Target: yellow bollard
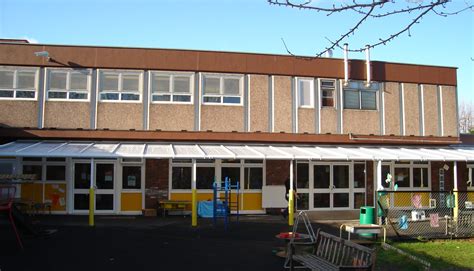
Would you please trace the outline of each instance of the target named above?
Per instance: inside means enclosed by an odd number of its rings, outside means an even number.
[[[194,189],[192,191],[192,226],[195,227],[197,226],[197,191],[198,190]]]
[[[94,192],[94,188],[90,188],[89,193],[89,226],[94,226],[94,199],[95,197]]]
[[[454,198],[454,202],[453,217],[454,221],[457,221],[459,212],[458,202],[459,200],[458,190],[456,189],[453,190]]]
[[[289,226],[293,226],[294,218],[294,194],[293,189],[290,189],[289,192],[289,200],[288,205],[289,203],[288,210],[289,213],[288,218],[288,222]]]

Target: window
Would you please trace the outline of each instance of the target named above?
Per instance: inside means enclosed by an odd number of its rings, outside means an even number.
[[[89,96],[90,82],[91,78],[91,74],[90,70],[72,70],[50,69],[48,72],[49,79],[47,89],[47,96],[48,100],[88,100]]]
[[[229,104],[242,105],[242,99],[243,76],[239,75],[216,75],[204,75],[203,84],[203,98],[202,102],[209,104]]]
[[[197,167],[196,170],[196,188],[199,189],[213,189],[213,185],[215,178],[215,169],[212,165],[212,167]]]
[[[191,167],[183,166],[173,166],[172,169],[172,189],[191,189]]]
[[[426,162],[418,162],[398,161],[393,164],[393,171],[392,178],[390,183],[386,183],[387,175],[390,171],[390,166],[386,165],[382,165],[382,183],[384,187],[389,188],[395,189],[395,185],[399,189],[428,189],[431,187],[430,180],[430,164]]]
[[[171,73],[151,72],[151,100],[158,103],[162,102],[185,103],[192,103],[192,94],[193,82],[194,78],[193,74],[187,73]]]
[[[141,101],[142,77],[142,72],[120,71],[100,71],[100,78],[99,97],[101,101]]]
[[[348,86],[344,87],[344,109],[349,109],[372,110],[377,110],[377,94],[380,87],[378,83],[372,83],[368,88],[365,84],[365,82],[351,81]]]
[[[314,99],[313,97],[314,93],[313,80],[311,79],[297,79],[298,96],[299,104],[298,102],[299,107],[305,107],[309,108],[313,107],[313,103]]]
[[[320,83],[321,97],[321,106],[324,107],[333,107],[335,103],[334,102],[335,84],[335,80],[320,80],[319,83]]]
[[[38,74],[38,70],[36,69],[16,67],[0,67],[0,99],[36,99],[36,89]]]
[[[123,189],[140,189],[141,187],[141,166],[123,166],[122,169],[122,185]]]

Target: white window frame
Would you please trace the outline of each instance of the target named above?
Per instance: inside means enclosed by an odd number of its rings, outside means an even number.
[[[5,89],[1,88],[0,90],[3,91],[12,91],[13,93],[13,97],[0,97],[0,100],[14,100],[21,101],[19,100],[30,101],[36,101],[38,98],[38,94],[39,72],[39,68],[34,68],[15,66],[0,66],[0,70],[5,71],[13,71],[14,75],[13,88],[9,89]],[[35,74],[34,89],[21,89],[17,88],[18,84],[18,72],[21,71],[33,71]],[[16,98],[17,92],[18,91],[29,91],[34,92],[34,98]]]
[[[380,90],[380,84],[376,82],[373,82],[370,87],[366,87],[365,82],[361,81],[351,81],[348,86],[344,86],[341,81],[341,86],[343,89],[343,109],[346,110],[355,110],[374,111],[378,111],[379,109],[379,97],[378,93]],[[345,105],[346,91],[354,91],[358,93],[359,100],[359,104],[358,108],[346,108]],[[370,92],[375,93],[375,109],[363,108],[362,107],[362,92]],[[351,85],[355,85],[356,84],[358,85],[355,87]],[[374,87],[377,86],[377,88]]]
[[[98,83],[97,92],[98,100],[103,103],[142,103],[143,97],[143,77],[144,73],[143,71],[125,70],[98,70]],[[138,88],[138,92],[129,91],[125,91],[121,88],[123,88],[123,75],[138,75],[139,77]],[[118,90],[102,90],[103,84],[103,76],[106,74],[113,74],[118,75]],[[119,95],[119,99],[115,100],[110,100],[102,99],[100,95],[104,93],[114,93]],[[132,94],[137,95],[138,93],[139,99],[137,100],[122,100],[122,94]]]
[[[181,72],[159,71],[149,71],[149,99],[152,104],[194,104],[194,73],[188,72]],[[153,75],[169,76],[169,81],[170,79],[169,85],[170,87],[169,92],[153,92]],[[190,92],[188,93],[174,92],[174,80],[173,80],[175,76],[184,77],[189,77],[190,83]],[[173,101],[173,95],[190,95],[190,101],[188,102],[177,101]],[[170,95],[170,101],[153,101],[153,95]]]
[[[236,106],[242,106],[244,97],[243,98],[244,75],[232,74],[202,74],[202,96],[201,100],[202,104],[209,105],[215,105]],[[230,95],[224,94],[224,79],[239,79],[239,95]],[[205,94],[205,78],[214,78],[220,80],[220,85],[219,94]],[[224,103],[224,97],[240,97],[240,103]],[[205,102],[205,97],[219,97],[221,102]]]
[[[321,108],[334,108],[336,105],[336,80],[334,79],[319,78],[318,81],[320,92],[320,99],[319,103]],[[327,106],[323,105],[323,95],[324,91],[322,90],[332,90],[333,96],[332,94],[333,104],[332,106]],[[322,85],[323,80],[324,81],[330,81],[333,83],[333,87],[332,88],[325,86]]]
[[[297,78],[297,88],[298,106],[300,108],[314,108],[314,79],[312,78]],[[302,89],[300,87],[300,82],[302,82],[303,81],[308,81],[310,84],[310,104],[308,105],[303,105],[302,106],[300,96],[301,98],[301,93]]]
[[[88,69],[62,69],[48,68],[46,71],[47,75],[46,100],[51,101],[57,101],[80,102],[90,102],[90,97],[92,78],[92,70]],[[87,73],[87,90],[74,90],[70,88],[71,78],[71,74],[77,73],[81,73],[81,71]],[[66,89],[62,90],[61,89],[55,90],[50,89],[51,83],[51,74],[55,72],[61,72],[66,73]],[[67,93],[67,98],[49,98],[49,92],[63,92]],[[82,93],[87,95],[87,99],[70,99],[69,97],[71,92],[78,93]]]
[[[396,168],[408,168],[410,176],[409,185],[408,187],[401,187],[399,186],[397,191],[431,191],[431,161],[426,164],[415,164],[414,161],[410,161],[409,164],[398,164],[395,162],[387,163],[383,163],[383,165],[391,165],[390,173],[392,176],[392,182],[389,188],[386,188],[387,191],[393,191],[393,187],[396,182],[396,178],[395,171]],[[428,173],[428,187],[414,187],[414,169],[419,169],[421,168],[426,168]],[[386,176],[382,176],[382,181],[385,181]]]

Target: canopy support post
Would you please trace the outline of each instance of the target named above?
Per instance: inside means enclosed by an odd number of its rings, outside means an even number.
[[[291,160],[290,163],[290,187],[289,192],[288,211],[289,215],[288,216],[288,222],[289,226],[293,226],[294,220],[294,189],[293,164],[293,160]]]
[[[91,158],[90,167],[91,165],[90,174],[90,179],[89,198],[89,226],[94,226],[94,216],[95,202],[95,198],[94,179],[94,174],[95,176],[94,169],[94,158]]]
[[[196,180],[196,159],[192,159],[192,227],[196,227],[197,225],[197,199]]]
[[[453,216],[455,221],[457,221],[459,212],[459,207],[458,201],[459,203],[458,186],[457,165],[457,161],[454,161],[453,172],[453,177],[454,187],[453,191],[454,197],[454,203]]]

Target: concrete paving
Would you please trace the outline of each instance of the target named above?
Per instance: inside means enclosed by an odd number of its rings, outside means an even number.
[[[257,216],[241,216],[239,223],[233,222],[225,232],[222,221],[215,227],[210,219],[199,219],[199,225],[195,228],[191,227],[191,217],[176,216],[170,217],[96,216],[96,227],[87,226],[87,216],[37,216],[32,218],[37,229],[58,229],[56,233],[46,236],[23,236],[25,248],[22,252],[17,244],[12,231],[8,224],[4,223],[0,226],[0,271],[21,270],[192,270],[283,270],[284,259],[277,257],[275,253],[279,247],[285,247],[285,242],[274,237],[279,233],[289,231],[287,221],[280,216],[261,215]],[[313,224],[314,229],[319,228],[338,235],[338,227],[343,221],[334,221],[324,224],[317,222]]]

